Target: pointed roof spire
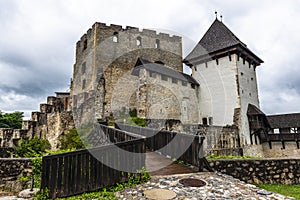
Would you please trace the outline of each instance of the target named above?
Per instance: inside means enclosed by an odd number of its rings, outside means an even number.
[[[228,55],[228,50],[236,52],[242,52],[247,55],[248,58],[251,58],[256,65],[260,65],[263,61],[248,49],[246,44],[239,40],[237,36],[235,36],[225,24],[220,22],[217,17],[210,27],[196,46],[191,52],[183,61],[185,63],[189,65],[193,65],[190,63],[199,62],[205,62],[204,59],[209,60],[216,56],[221,56],[220,53],[223,53],[224,55]]]

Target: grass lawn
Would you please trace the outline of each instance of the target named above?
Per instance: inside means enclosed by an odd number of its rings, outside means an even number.
[[[298,200],[300,200],[300,184],[296,185],[280,185],[264,184],[260,184],[259,187],[265,189],[269,191],[274,192],[287,196],[293,197],[297,199]]]

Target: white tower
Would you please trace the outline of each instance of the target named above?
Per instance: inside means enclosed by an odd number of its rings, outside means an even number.
[[[232,125],[237,125],[239,128],[241,143],[243,145],[250,145],[250,135],[247,114],[248,105],[252,104],[259,107],[256,73],[256,67],[263,63],[261,59],[248,49],[246,45],[239,40],[222,22],[216,19],[200,41],[183,62],[192,68],[192,75],[200,84],[199,97],[200,123],[204,124],[221,126]]]

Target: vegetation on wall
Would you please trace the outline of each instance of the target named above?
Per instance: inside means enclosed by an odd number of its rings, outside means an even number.
[[[51,146],[48,140],[41,139],[36,137],[35,137],[31,139],[25,139],[21,140],[19,145],[15,148],[16,156],[17,157],[28,157],[30,158],[43,156],[46,152],[46,150],[52,149],[51,148]]]
[[[129,110],[130,120],[129,119],[129,124],[138,126],[145,127],[147,124],[145,120],[145,119],[137,117],[137,110],[135,109],[131,109],[133,110]],[[131,122],[133,123],[130,123]]]
[[[18,112],[18,111],[11,113],[4,113],[0,111],[0,128],[6,128],[21,129],[22,127],[22,120],[24,116],[22,115],[25,113],[21,112]]]
[[[73,149],[75,150],[84,149],[85,147],[85,146],[82,141],[78,133],[77,129],[73,128],[73,129],[69,131],[66,135],[62,137],[61,141],[61,145],[60,149],[65,150],[69,149],[69,150]]]

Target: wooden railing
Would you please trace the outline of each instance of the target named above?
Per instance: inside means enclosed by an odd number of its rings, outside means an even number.
[[[101,125],[96,125],[95,128],[101,128],[104,134],[108,136],[114,144],[83,150],[55,155],[44,156],[42,162],[42,177],[41,190],[46,188],[49,190],[50,198],[63,197],[79,194],[84,192],[93,191],[108,186],[127,181],[128,177],[127,173],[122,172],[135,172],[145,166],[145,154],[146,150],[145,145],[145,140],[143,137],[128,133]],[[135,152],[134,156],[126,156],[129,152]]]
[[[203,162],[201,162],[201,159],[204,159],[203,150],[203,143],[204,137],[196,135],[192,135],[174,132],[153,129],[122,124],[115,124],[116,128],[144,136],[146,137],[146,145],[148,149],[153,151],[157,151],[163,154],[172,158],[176,158],[185,162],[186,163],[199,167],[199,171],[203,169]]]

